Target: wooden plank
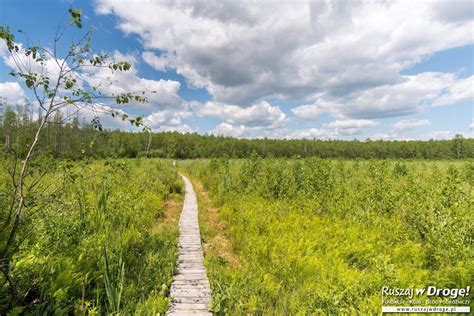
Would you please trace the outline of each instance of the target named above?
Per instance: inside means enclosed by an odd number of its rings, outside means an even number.
[[[175,305],[179,303],[196,304],[210,304],[211,300],[210,298],[206,297],[180,297],[178,298],[174,298],[172,302],[170,310],[171,309],[173,309],[173,306],[177,306]]]

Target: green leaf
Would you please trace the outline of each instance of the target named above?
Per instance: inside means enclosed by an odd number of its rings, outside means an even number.
[[[79,28],[82,28],[81,15],[81,9],[75,8],[70,8],[69,10],[70,18],[69,23],[74,24]]]
[[[15,45],[14,40],[15,40],[14,35],[10,32],[8,27],[4,26],[0,26],[0,39],[3,39],[6,43],[9,51],[18,51],[19,49],[17,45]]]

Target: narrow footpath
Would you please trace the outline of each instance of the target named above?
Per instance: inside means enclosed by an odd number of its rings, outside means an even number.
[[[178,272],[175,276],[171,288],[171,293],[172,301],[167,315],[213,315],[209,310],[211,299],[211,291],[209,282],[203,262],[203,252],[201,242],[198,220],[198,209],[196,195],[189,179],[185,176],[181,175],[185,183],[185,198],[179,224],[180,230],[179,243]]]

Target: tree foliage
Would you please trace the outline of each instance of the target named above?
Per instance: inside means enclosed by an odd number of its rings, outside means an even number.
[[[407,141],[377,141],[307,140],[249,139],[240,139],[210,135],[184,134],[175,132],[155,133],[144,133],[115,130],[104,130],[99,119],[87,121],[79,115],[68,116],[66,112],[58,121],[46,123],[44,135],[38,150],[44,154],[58,158],[74,159],[116,157],[134,157],[145,156],[149,157],[185,159],[226,157],[231,158],[246,158],[255,153],[262,157],[302,157],[343,158],[350,159],[359,158],[368,159],[372,158],[391,159],[461,159],[474,157],[474,139],[457,136],[451,140]],[[21,156],[25,156],[25,148],[19,140],[24,139],[31,139],[39,122],[32,117],[31,106],[14,106],[4,104],[3,119],[0,123],[0,146],[16,148]],[[112,116],[130,120],[133,126],[143,124],[142,118],[129,118],[125,113],[123,118],[119,113],[112,112]]]

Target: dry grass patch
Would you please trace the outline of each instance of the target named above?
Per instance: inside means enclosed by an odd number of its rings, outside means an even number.
[[[179,219],[183,205],[183,196],[177,194],[173,194],[168,201],[163,202],[163,215],[157,223],[157,228],[166,227],[177,227]]]
[[[226,234],[226,225],[220,218],[220,208],[215,207],[214,203],[200,181],[193,179],[192,181],[198,197],[199,213],[199,220],[204,253],[207,261],[216,261],[224,263],[231,268],[239,268],[241,265],[239,258],[232,250],[232,244],[229,238]]]

